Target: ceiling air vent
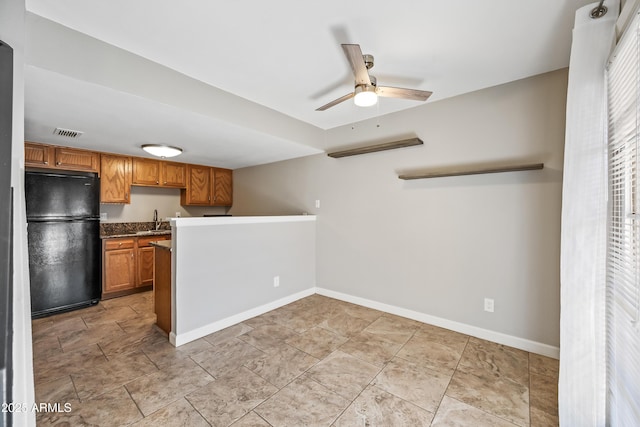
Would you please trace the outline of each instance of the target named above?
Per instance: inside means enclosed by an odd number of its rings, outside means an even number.
[[[56,135],[58,135],[69,138],[76,138],[80,137],[83,133],[84,132],[79,131],[61,128],[56,128],[53,133]]]

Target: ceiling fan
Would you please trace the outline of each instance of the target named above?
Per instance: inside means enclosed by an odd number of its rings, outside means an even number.
[[[375,76],[369,74],[368,70],[372,68],[374,64],[374,57],[371,55],[363,55],[359,44],[341,44],[343,50],[351,66],[355,79],[355,91],[332,101],[316,109],[316,111],[324,111],[353,97],[356,105],[365,107],[375,105],[379,96],[406,99],[420,101],[426,101],[433,92],[412,89],[378,86]]]

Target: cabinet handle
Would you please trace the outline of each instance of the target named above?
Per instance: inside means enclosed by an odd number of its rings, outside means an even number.
[[[61,165],[62,164],[59,160],[56,164],[57,165]]]
[[[48,165],[48,161],[44,161],[44,164],[47,165]]]
[[[133,260],[134,256],[133,251],[131,254],[131,257]]]
[[[164,185],[168,184],[166,183],[168,182],[164,181]]]
[[[159,181],[156,181],[156,184],[159,184]]]
[[[123,245],[122,244],[122,242],[119,242],[119,246]]]

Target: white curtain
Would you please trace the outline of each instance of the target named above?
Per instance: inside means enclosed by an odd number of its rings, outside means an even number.
[[[607,165],[605,67],[615,41],[615,25],[619,9],[619,1],[612,0],[604,2],[609,10],[605,16],[593,20],[589,13],[598,3],[585,6],[576,12],[570,61],[567,101],[563,191],[561,247],[561,324],[559,402],[560,426],[604,426],[606,422],[605,296],[607,230]]]

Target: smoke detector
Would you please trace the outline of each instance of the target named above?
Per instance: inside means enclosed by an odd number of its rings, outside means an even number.
[[[56,135],[62,136],[68,138],[79,138],[83,133],[84,132],[68,129],[60,128],[56,128],[53,133]]]

